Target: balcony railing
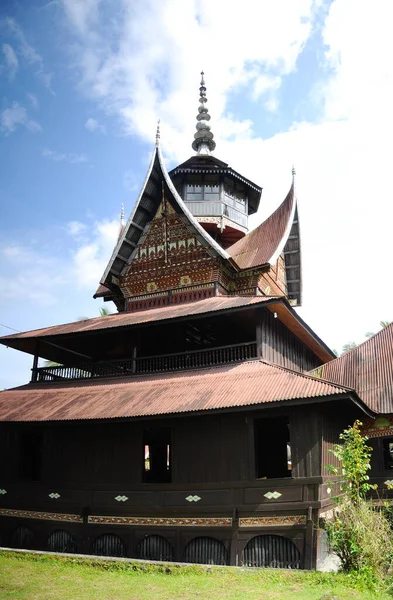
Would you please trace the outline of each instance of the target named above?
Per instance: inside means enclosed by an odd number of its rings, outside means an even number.
[[[185,200],[187,206],[194,216],[226,216],[234,222],[244,227],[248,227],[248,218],[244,211],[237,210],[236,208],[230,206],[226,203],[221,202],[189,201]]]
[[[131,376],[204,367],[240,362],[258,357],[256,342],[249,342],[240,344],[171,354],[143,357],[73,366],[55,366],[41,367],[33,370],[33,380],[40,382],[50,382],[55,381],[112,377]]]

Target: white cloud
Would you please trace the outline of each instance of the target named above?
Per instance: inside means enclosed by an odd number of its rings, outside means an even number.
[[[8,73],[8,75],[11,80],[14,79],[16,73],[18,69],[18,59],[14,50],[11,45],[4,43],[2,47],[3,52]]]
[[[31,106],[34,110],[38,110],[39,108],[39,103],[36,95],[32,93],[29,92],[26,94],[28,99],[30,102]]]
[[[51,87],[51,81],[52,73],[48,73],[44,68],[44,62],[41,56],[33,46],[29,44],[22,29],[16,21],[16,20],[10,17],[0,20],[0,31],[3,30],[3,32],[14,39],[18,48],[18,52],[28,64],[36,69],[35,73],[45,87],[52,93],[54,93]]]
[[[96,22],[98,14],[98,7],[99,3],[95,0],[63,0],[64,9],[68,18],[72,24],[80,34],[85,35],[89,30],[89,26]]]
[[[92,118],[89,118],[85,123],[85,127],[88,131],[92,132],[97,131],[97,130],[102,132],[103,133],[107,132],[106,131],[105,125],[100,124],[98,121]]]
[[[253,98],[260,97],[268,87],[272,98],[279,87],[282,77],[295,69],[296,60],[311,32],[316,3],[311,0],[276,0],[273,4],[244,0],[241,9],[223,0],[212,2],[205,0],[163,0],[159,2],[152,0],[141,3],[122,2],[122,10],[105,19],[105,5],[91,1],[64,0],[64,8],[73,37],[75,51],[73,67],[79,69],[82,89],[91,97],[95,98],[105,110],[120,117],[126,131],[151,142],[154,138],[155,125],[158,115],[162,120],[167,152],[173,157],[184,156],[189,143],[184,135],[194,121],[197,104],[198,75],[202,67],[206,68],[210,109],[217,125],[224,111],[228,93],[236,86]],[[273,99],[267,104],[273,109]]]
[[[0,130],[4,132],[7,135],[15,131],[18,125],[21,125],[27,128],[30,132],[35,133],[43,131],[41,125],[36,121],[29,118],[27,111],[24,107],[17,102],[13,102],[11,106],[3,110],[0,114]]]
[[[79,154],[71,152],[65,153],[60,152],[45,147],[42,151],[42,156],[50,159],[56,162],[67,162],[73,164],[88,163],[88,159],[87,155],[83,153]]]
[[[252,95],[253,100],[258,100],[264,95],[268,92],[273,92],[279,89],[281,85],[281,77],[275,76],[270,76],[263,74],[257,76],[255,80]]]
[[[43,238],[56,238],[61,248],[67,248],[66,252],[60,251],[53,253],[52,249],[37,240],[33,243],[24,245],[17,242],[0,242],[0,254],[2,270],[0,281],[2,292],[0,299],[0,307],[10,301],[30,301],[33,306],[47,306],[55,304],[71,289],[76,293],[80,290],[90,290],[93,295],[118,238],[120,221],[116,218],[108,220],[82,222],[75,220],[67,223],[63,228],[53,228],[43,234]],[[61,239],[61,230],[67,232],[71,237]],[[12,277],[6,274],[12,272]]]
[[[106,266],[115,246],[119,233],[120,222],[116,219],[107,222],[107,220],[96,222],[90,233],[90,239],[86,242],[81,244],[73,254],[73,271],[79,287],[87,289],[95,289],[98,285]]]
[[[67,222],[66,229],[69,234],[70,235],[74,237],[78,237],[87,229],[87,225],[78,221],[72,221],[68,223]]]

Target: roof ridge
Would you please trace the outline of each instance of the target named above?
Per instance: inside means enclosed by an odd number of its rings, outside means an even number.
[[[317,381],[329,385],[331,385],[337,388],[355,392],[357,391],[353,388],[343,385],[337,383],[321,377],[311,375],[309,372],[301,372],[271,362],[264,359],[260,359],[260,361],[268,365],[276,367],[284,371],[289,372],[295,375],[300,376],[313,381]],[[319,366],[314,369],[315,370],[324,366],[324,365]]]

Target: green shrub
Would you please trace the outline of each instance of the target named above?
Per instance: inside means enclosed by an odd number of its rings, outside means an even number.
[[[356,503],[350,502],[340,504],[333,518],[327,521],[325,525],[331,549],[337,554],[341,561],[341,568],[346,572],[356,571],[383,579],[387,576],[393,555],[392,533],[388,522],[383,513],[377,510],[366,500],[360,499]]]
[[[367,438],[362,436],[360,430],[362,423],[357,420],[353,426],[345,430],[340,436],[343,443],[335,445],[332,452],[339,462],[339,466],[327,465],[328,470],[337,477],[341,494],[336,498],[337,507],[332,518],[326,521],[325,525],[331,550],[337,554],[341,561],[342,570],[359,574],[371,580],[385,580],[388,576],[393,557],[393,545],[391,528],[384,512],[374,508],[370,502],[365,499],[368,492],[377,487],[369,483],[368,472],[370,468],[371,447],[367,445]]]

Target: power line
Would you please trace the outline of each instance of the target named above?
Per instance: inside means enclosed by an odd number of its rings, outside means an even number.
[[[3,327],[18,333],[21,333],[21,331],[8,326],[0,323],[0,327]]]

